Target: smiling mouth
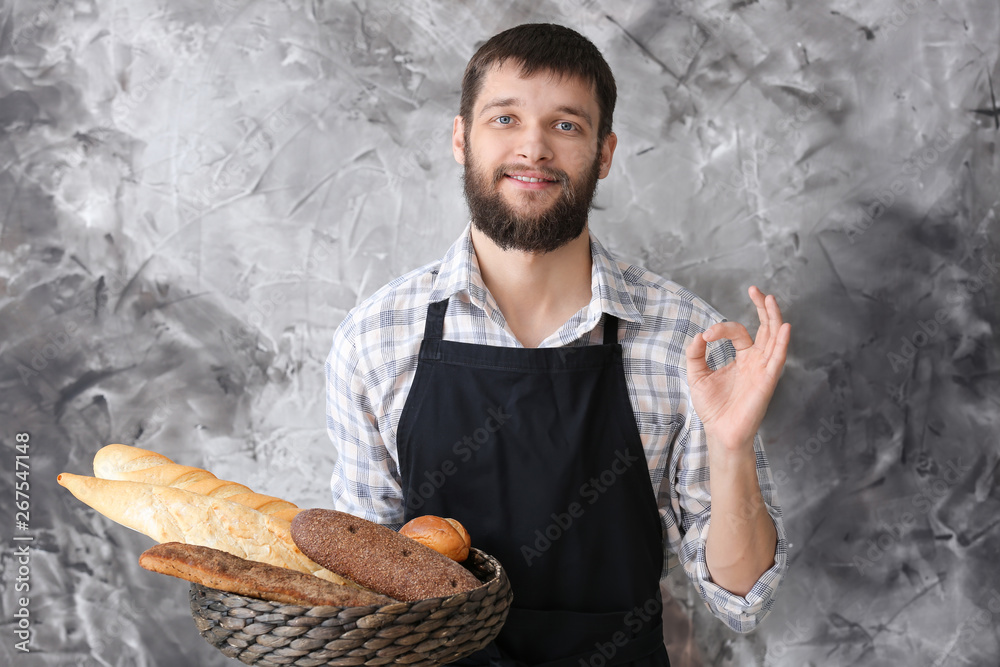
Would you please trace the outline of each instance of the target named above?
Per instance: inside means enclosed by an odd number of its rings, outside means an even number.
[[[529,177],[507,174],[506,176],[519,181],[529,183],[537,183],[542,182],[553,183],[558,182],[554,179]]]

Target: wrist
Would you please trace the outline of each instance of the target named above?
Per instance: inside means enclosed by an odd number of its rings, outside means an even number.
[[[742,460],[748,457],[753,458],[755,455],[753,446],[755,437],[753,434],[748,438],[733,438],[719,437],[706,432],[706,442],[710,457],[728,461],[733,461]]]
[[[708,454],[710,478],[715,487],[713,491],[713,501],[715,495],[714,491],[720,490],[719,485],[724,489],[736,490],[741,489],[747,492],[758,489],[756,453],[751,439],[739,447],[726,447],[719,444],[713,447],[709,442]]]

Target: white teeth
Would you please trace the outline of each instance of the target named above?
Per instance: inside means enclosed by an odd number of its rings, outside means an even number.
[[[531,183],[547,181],[547,179],[524,177],[514,175],[512,178],[523,182],[527,182]]]

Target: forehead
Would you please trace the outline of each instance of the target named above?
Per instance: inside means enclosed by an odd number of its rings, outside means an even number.
[[[595,112],[598,108],[595,86],[579,77],[556,72],[546,69],[537,71],[528,76],[523,76],[520,62],[505,61],[501,66],[494,65],[484,75],[481,88],[476,101],[475,109],[480,109],[491,101],[500,98],[510,98],[519,100],[522,104],[549,104],[553,106],[590,106]]]

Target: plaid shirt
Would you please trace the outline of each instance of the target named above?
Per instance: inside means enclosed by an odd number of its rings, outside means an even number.
[[[617,315],[628,391],[645,454],[665,536],[664,574],[680,564],[711,611],[737,632],[749,632],[769,611],[787,563],[787,542],[771,473],[758,435],[754,441],[761,493],[779,536],[773,566],[764,573],[745,598],[733,594],[711,581],[706,562],[705,547],[711,512],[708,451],[703,427],[691,405],[686,376],[685,349],[692,337],[723,318],[693,293],[648,271],[615,259],[591,233],[592,269],[592,301],[542,342],[539,347],[565,347],[603,343],[602,313]],[[428,304],[450,297],[443,333],[448,340],[491,346],[521,347],[482,279],[468,227],[442,258],[396,279],[352,309],[336,331],[327,364],[327,427],[338,453],[331,482],[334,506],[341,511],[399,528],[404,514],[396,445],[397,425],[416,370]],[[714,369],[727,363],[735,353],[728,340],[709,344],[709,363]]]

